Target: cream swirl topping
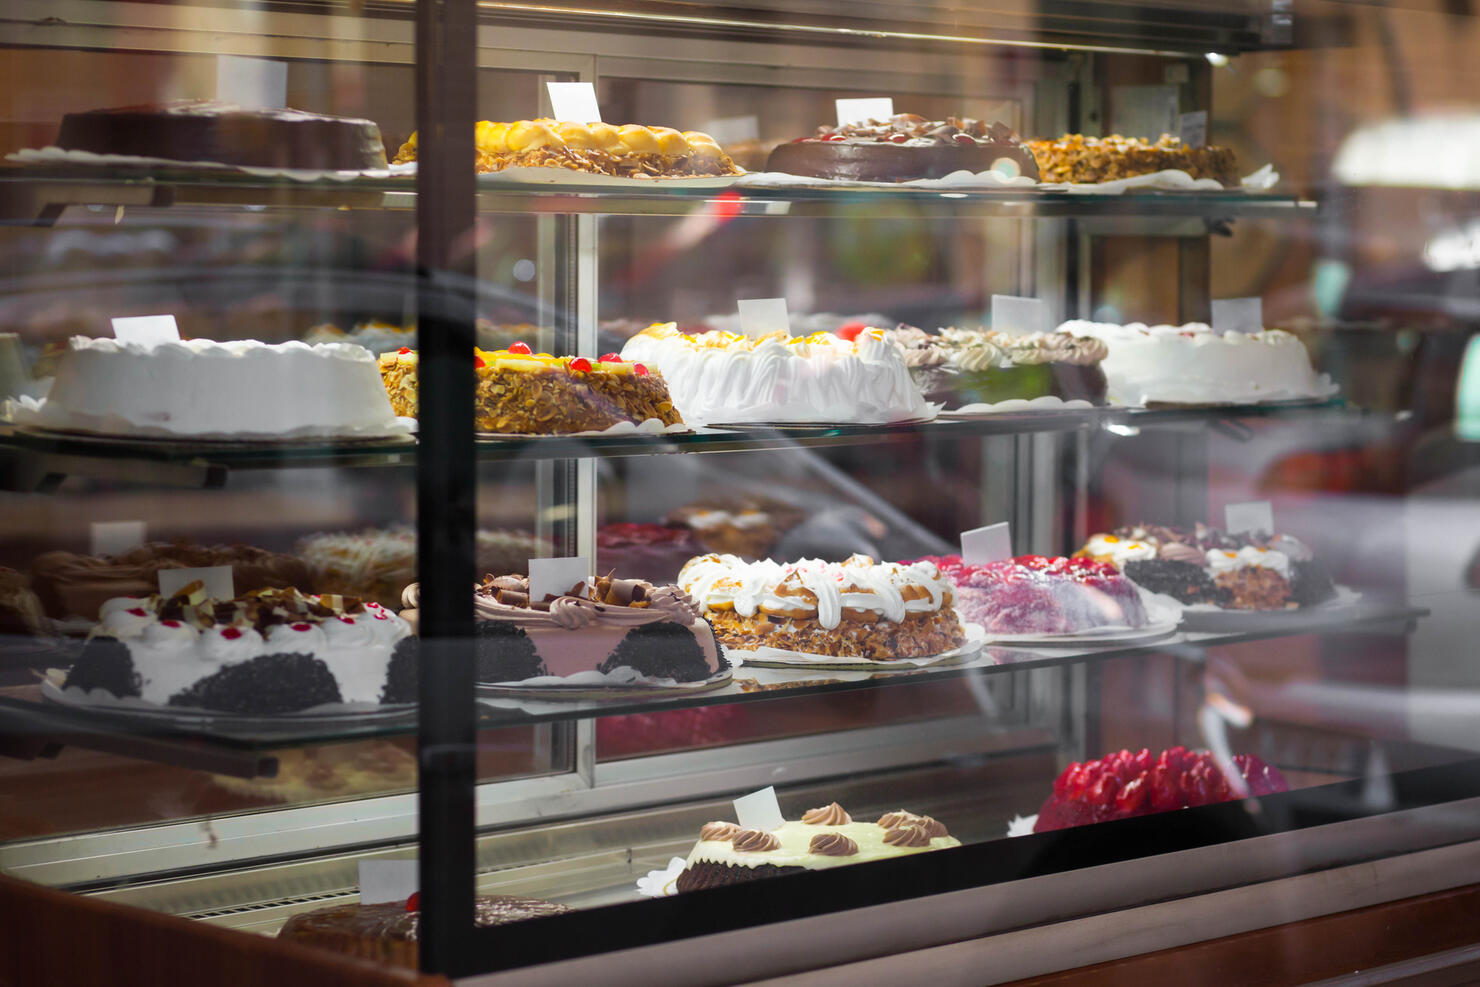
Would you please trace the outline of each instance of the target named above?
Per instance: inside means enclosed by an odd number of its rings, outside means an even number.
[[[742,830],[737,824],[723,821],[715,821],[704,824],[700,831],[700,839],[706,841],[730,841]]]
[[[736,851],[743,852],[758,853],[771,851],[780,848],[780,840],[774,835],[763,830],[753,829],[743,829],[733,835],[731,842]]]
[[[825,856],[832,856],[836,857],[857,855],[859,851],[858,843],[841,833],[833,832],[818,833],[810,840],[808,848],[810,852]]]
[[[1290,562],[1288,557],[1281,552],[1250,546],[1237,550],[1214,549],[1208,552],[1206,557],[1207,567],[1214,575],[1250,567],[1259,567],[1271,569],[1288,579],[1290,575]]]
[[[801,821],[806,825],[829,826],[846,825],[852,821],[848,813],[838,803],[834,802],[826,806],[809,810],[804,813]]]

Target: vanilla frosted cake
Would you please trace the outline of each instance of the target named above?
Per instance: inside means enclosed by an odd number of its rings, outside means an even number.
[[[1207,324],[1189,323],[1181,326],[1132,324],[1122,325],[1074,320],[1061,325],[1058,331],[1098,338],[1108,346],[1108,353],[1101,365],[1107,379],[1107,394],[1113,402],[1129,405],[1170,404],[1239,403],[1330,397],[1337,389],[1328,376],[1316,373],[1304,345],[1292,333],[1266,329],[1256,333],[1216,333]]]
[[[864,329],[851,341],[827,332],[791,338],[780,332],[756,338],[716,330],[686,336],[672,323],[653,325],[628,341],[621,354],[624,360],[639,361],[661,371],[679,413],[689,424],[764,422],[795,423],[880,423],[933,417],[935,409],[920,395],[899,352],[880,329]]]
[[[145,345],[112,339],[76,336],[58,363],[55,382],[46,401],[16,411],[17,423],[76,430],[172,437],[255,437],[372,436],[404,433],[409,430],[394,415],[374,358],[365,349],[353,345],[194,340]]]

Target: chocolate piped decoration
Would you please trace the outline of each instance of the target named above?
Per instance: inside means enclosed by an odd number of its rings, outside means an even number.
[[[731,841],[735,835],[741,832],[741,827],[733,823],[721,821],[705,823],[700,829],[700,841]]]
[[[833,826],[851,823],[851,817],[838,803],[834,802],[826,806],[809,810],[803,814],[801,822],[808,825],[824,825]]]
[[[839,857],[855,855],[859,852],[857,843],[843,834],[831,832],[815,834],[809,844],[809,851],[818,855]]]
[[[948,836],[948,831],[943,824],[931,817],[917,814],[901,809],[882,815],[878,821],[878,825],[887,830],[911,826],[919,828],[926,832],[928,838],[939,838]]]
[[[779,839],[773,834],[764,830],[752,829],[739,830],[733,837],[732,842],[735,851],[761,853],[778,849],[781,845]]]
[[[930,845],[931,838],[923,827],[915,825],[909,825],[890,829],[884,834],[883,841],[886,845],[902,847],[926,847]]]

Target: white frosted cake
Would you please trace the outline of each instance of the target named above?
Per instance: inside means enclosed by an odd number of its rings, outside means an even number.
[[[149,345],[75,336],[57,366],[56,380],[46,400],[17,410],[17,423],[106,433],[177,437],[255,437],[372,436],[404,433],[410,429],[394,415],[374,358],[362,347],[346,344],[264,343],[252,340],[225,342],[194,340]]]
[[[1245,403],[1329,397],[1338,390],[1328,376],[1315,373],[1306,349],[1296,336],[1280,330],[1264,330],[1254,333],[1216,333],[1207,324],[1191,323],[1182,326],[1133,324],[1122,325],[1075,320],[1062,324],[1059,331],[1101,339],[1110,350],[1101,365],[1107,379],[1107,395],[1112,402],[1126,405],[1169,404]]]
[[[686,336],[672,323],[653,325],[628,341],[621,354],[625,361],[642,363],[661,371],[675,405],[685,422],[692,424],[764,422],[787,423],[880,423],[933,417],[935,409],[921,395],[897,350],[878,329],[863,330],[852,342],[827,332],[789,339],[783,332],[756,338],[716,330]]]

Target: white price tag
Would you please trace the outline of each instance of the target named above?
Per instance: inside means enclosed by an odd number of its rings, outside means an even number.
[[[969,565],[980,565],[1012,558],[1012,549],[1010,527],[1008,521],[962,532],[960,537],[961,551],[963,562]]]
[[[365,905],[398,902],[404,902],[419,889],[418,860],[361,860],[358,865],[359,903]]]
[[[871,120],[886,121],[894,115],[892,98],[852,98],[835,100],[837,119],[837,123],[840,127],[857,123],[866,123]]]
[[[770,831],[780,827],[784,821],[775,792],[774,787],[769,787],[732,801],[738,824],[745,829],[755,829]]]
[[[1046,302],[1041,299],[993,294],[991,304],[991,329],[1017,335],[1049,331],[1049,310]]]
[[[286,106],[287,62],[247,57],[217,55],[217,100],[252,108],[281,108]]]
[[[1245,298],[1215,299],[1211,301],[1212,328],[1218,333],[1257,333],[1263,330],[1262,301],[1258,296]]]
[[[532,559],[528,560],[531,605],[543,601],[547,596],[556,597],[568,594],[576,586],[584,583],[590,574],[590,563],[586,557],[566,557]]]
[[[112,556],[121,554],[139,546],[145,541],[147,528],[145,521],[129,520],[130,521],[94,522],[90,523],[90,551],[93,556]]]
[[[206,594],[209,598],[220,600],[230,600],[235,598],[232,566],[227,565],[211,567],[162,569],[158,571],[158,580],[160,597],[171,598],[185,586],[197,580],[203,581]]]
[[[150,346],[181,340],[174,315],[157,315],[155,316],[121,317],[111,319],[112,327],[116,338],[124,342]]]
[[[791,332],[786,302],[785,298],[769,298],[765,299],[742,299],[737,302],[742,331],[747,336],[763,336],[779,331],[783,332],[790,336]]]
[[[1182,142],[1190,147],[1201,147],[1206,145],[1208,116],[1207,111],[1195,111],[1197,112],[1179,114],[1178,120],[1179,128],[1179,135]]]
[[[589,123],[602,121],[593,83],[586,82],[547,82],[547,90],[552,109],[552,116],[557,121],[577,123]]]
[[[1272,518],[1272,504],[1268,501],[1228,504],[1225,509],[1225,527],[1228,534],[1257,533],[1274,534],[1274,526]]]

